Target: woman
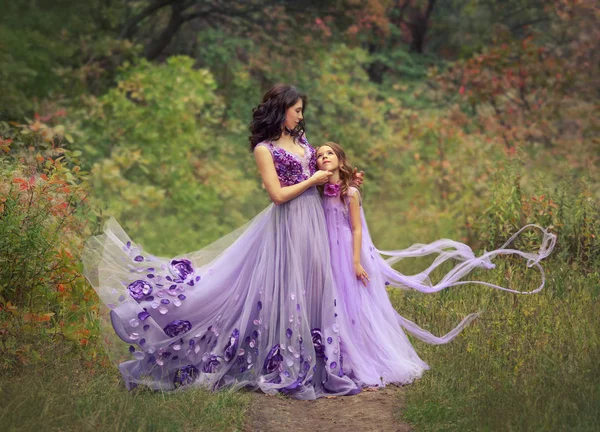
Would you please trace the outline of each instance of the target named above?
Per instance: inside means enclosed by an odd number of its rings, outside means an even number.
[[[350,370],[344,368],[340,345],[344,336],[339,333],[328,242],[321,199],[315,186],[326,183],[330,173],[316,170],[315,151],[305,138],[303,116],[307,99],[292,86],[278,85],[269,90],[253,113],[250,142],[265,188],[274,202],[245,226],[200,251],[171,259],[157,257],[144,253],[140,246],[134,244],[114,220],[110,220],[103,234],[88,241],[84,255],[85,274],[108,307],[113,327],[119,337],[130,344],[131,360],[121,363],[119,367],[128,388],[142,383],[156,389],[169,389],[191,385],[207,385],[214,389],[226,386],[259,388],[269,394],[284,393],[298,399],[314,399],[322,396],[353,394],[361,390]]]

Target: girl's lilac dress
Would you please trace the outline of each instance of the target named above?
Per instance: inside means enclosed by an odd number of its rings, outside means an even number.
[[[555,244],[556,236],[539,227],[544,235],[539,253],[528,253],[505,248],[518,234],[530,226],[523,228],[509,239],[501,248],[476,257],[468,245],[446,239],[442,239],[430,244],[416,244],[407,249],[395,251],[380,251],[376,249],[370,237],[362,206],[360,207],[362,230],[361,263],[371,279],[366,288],[355,276],[353,262],[353,240],[348,207],[350,196],[357,194],[360,203],[360,193],[351,186],[348,196],[341,201],[338,188],[331,188],[332,194],[323,196],[323,204],[332,255],[331,263],[334,276],[337,302],[337,323],[341,334],[346,335],[342,347],[345,368],[352,371],[353,377],[363,385],[378,386],[393,383],[401,384],[408,383],[421,376],[427,365],[418,356],[404,332],[405,330],[428,343],[437,344],[448,343],[478,314],[470,314],[455,328],[443,337],[437,337],[398,314],[392,306],[387,294],[386,286],[432,293],[451,286],[469,283],[478,283],[513,292],[517,291],[482,282],[459,280],[475,267],[492,268],[491,258],[501,254],[516,254],[528,259],[528,267],[536,265],[542,273],[542,283],[536,290],[527,293],[539,292],[545,283],[544,274],[539,262],[551,252]],[[390,265],[403,258],[429,255],[438,252],[438,257],[430,267],[417,275],[404,275],[394,270]],[[432,284],[429,278],[431,271],[443,262],[451,258],[460,261],[438,284]],[[380,255],[390,256],[387,260]]]
[[[142,383],[154,389],[170,389],[194,385],[237,388],[243,387],[258,388],[269,394],[283,393],[298,399],[314,399],[322,396],[354,394],[361,389],[345,367],[340,348],[341,332],[337,319],[339,305],[335,300],[329,248],[321,197],[314,187],[287,203],[269,206],[246,225],[202,250],[170,259],[153,256],[131,241],[114,219],[109,220],[103,234],[89,239],[84,252],[85,274],[110,312],[112,325],[117,335],[129,345],[129,359],[118,365],[128,389]],[[293,185],[310,177],[315,171],[315,151],[303,137],[301,142],[305,155],[301,157],[268,143],[260,143],[271,151],[281,186]]]

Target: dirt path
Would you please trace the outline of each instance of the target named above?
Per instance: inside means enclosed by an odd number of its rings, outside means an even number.
[[[393,386],[389,386],[379,391],[363,392],[354,396],[337,397],[329,399],[323,398],[316,401],[300,401],[287,398],[267,396],[259,393],[254,393],[247,415],[246,432],[285,432],[289,431],[300,432],[363,432],[405,432],[412,431],[410,425],[395,421],[404,407],[404,389]]]

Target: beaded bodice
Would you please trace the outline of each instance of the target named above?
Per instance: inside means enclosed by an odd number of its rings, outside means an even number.
[[[311,177],[316,172],[316,152],[303,135],[298,142],[305,152],[303,157],[295,153],[290,152],[269,142],[262,142],[257,145],[267,147],[272,155],[275,167],[281,186],[290,186],[301,182]]]

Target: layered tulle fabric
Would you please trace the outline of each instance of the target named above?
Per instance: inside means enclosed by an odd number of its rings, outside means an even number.
[[[119,337],[129,344],[131,359],[120,364],[120,369],[128,388],[142,383],[155,389],[170,389],[190,385],[203,385],[214,389],[226,386],[258,388],[271,395],[280,392],[301,399],[314,399],[321,396],[351,394],[360,391],[350,368],[345,365],[340,349],[340,341],[344,338],[337,323],[337,303],[335,299],[329,249],[321,199],[317,191],[313,187],[300,196],[282,205],[271,205],[245,226],[203,250],[173,258],[163,258],[150,255],[132,241],[113,219],[109,221],[103,234],[88,240],[84,256],[85,273],[104,303],[108,306],[113,326]]]
[[[356,277],[353,264],[353,243],[347,196],[343,201],[337,196],[325,196],[323,203],[332,256],[332,265],[338,302],[341,310],[337,319],[342,333],[352,336],[342,346],[343,355],[355,378],[367,385],[379,386],[388,383],[408,383],[419,377],[427,367],[414,350],[404,331],[408,332],[429,344],[442,344],[450,341],[478,315],[474,313],[469,315],[446,335],[436,336],[400,315],[392,306],[387,294],[386,286],[415,290],[425,293],[431,293],[459,284],[477,283],[512,292],[523,292],[479,281],[466,281],[460,280],[475,268],[494,269],[491,259],[498,255],[514,254],[527,258],[529,267],[535,266],[540,269],[542,278],[541,285],[529,293],[538,292],[544,285],[544,274],[539,262],[551,253],[556,240],[554,235],[539,227],[544,235],[539,253],[529,253],[507,248],[517,235],[531,226],[525,227],[509,239],[502,248],[476,257],[470,246],[446,238],[429,244],[417,244],[403,250],[391,251],[378,251],[372,242],[361,205],[362,240],[361,263],[371,279],[366,288]],[[415,275],[405,275],[393,269],[391,265],[403,258],[424,256],[438,253],[434,262],[422,272]],[[451,259],[459,262],[437,285],[432,283],[429,276],[439,265]],[[350,188],[349,195],[357,194],[359,200],[359,192],[354,188]],[[387,261],[382,255],[391,257]]]

